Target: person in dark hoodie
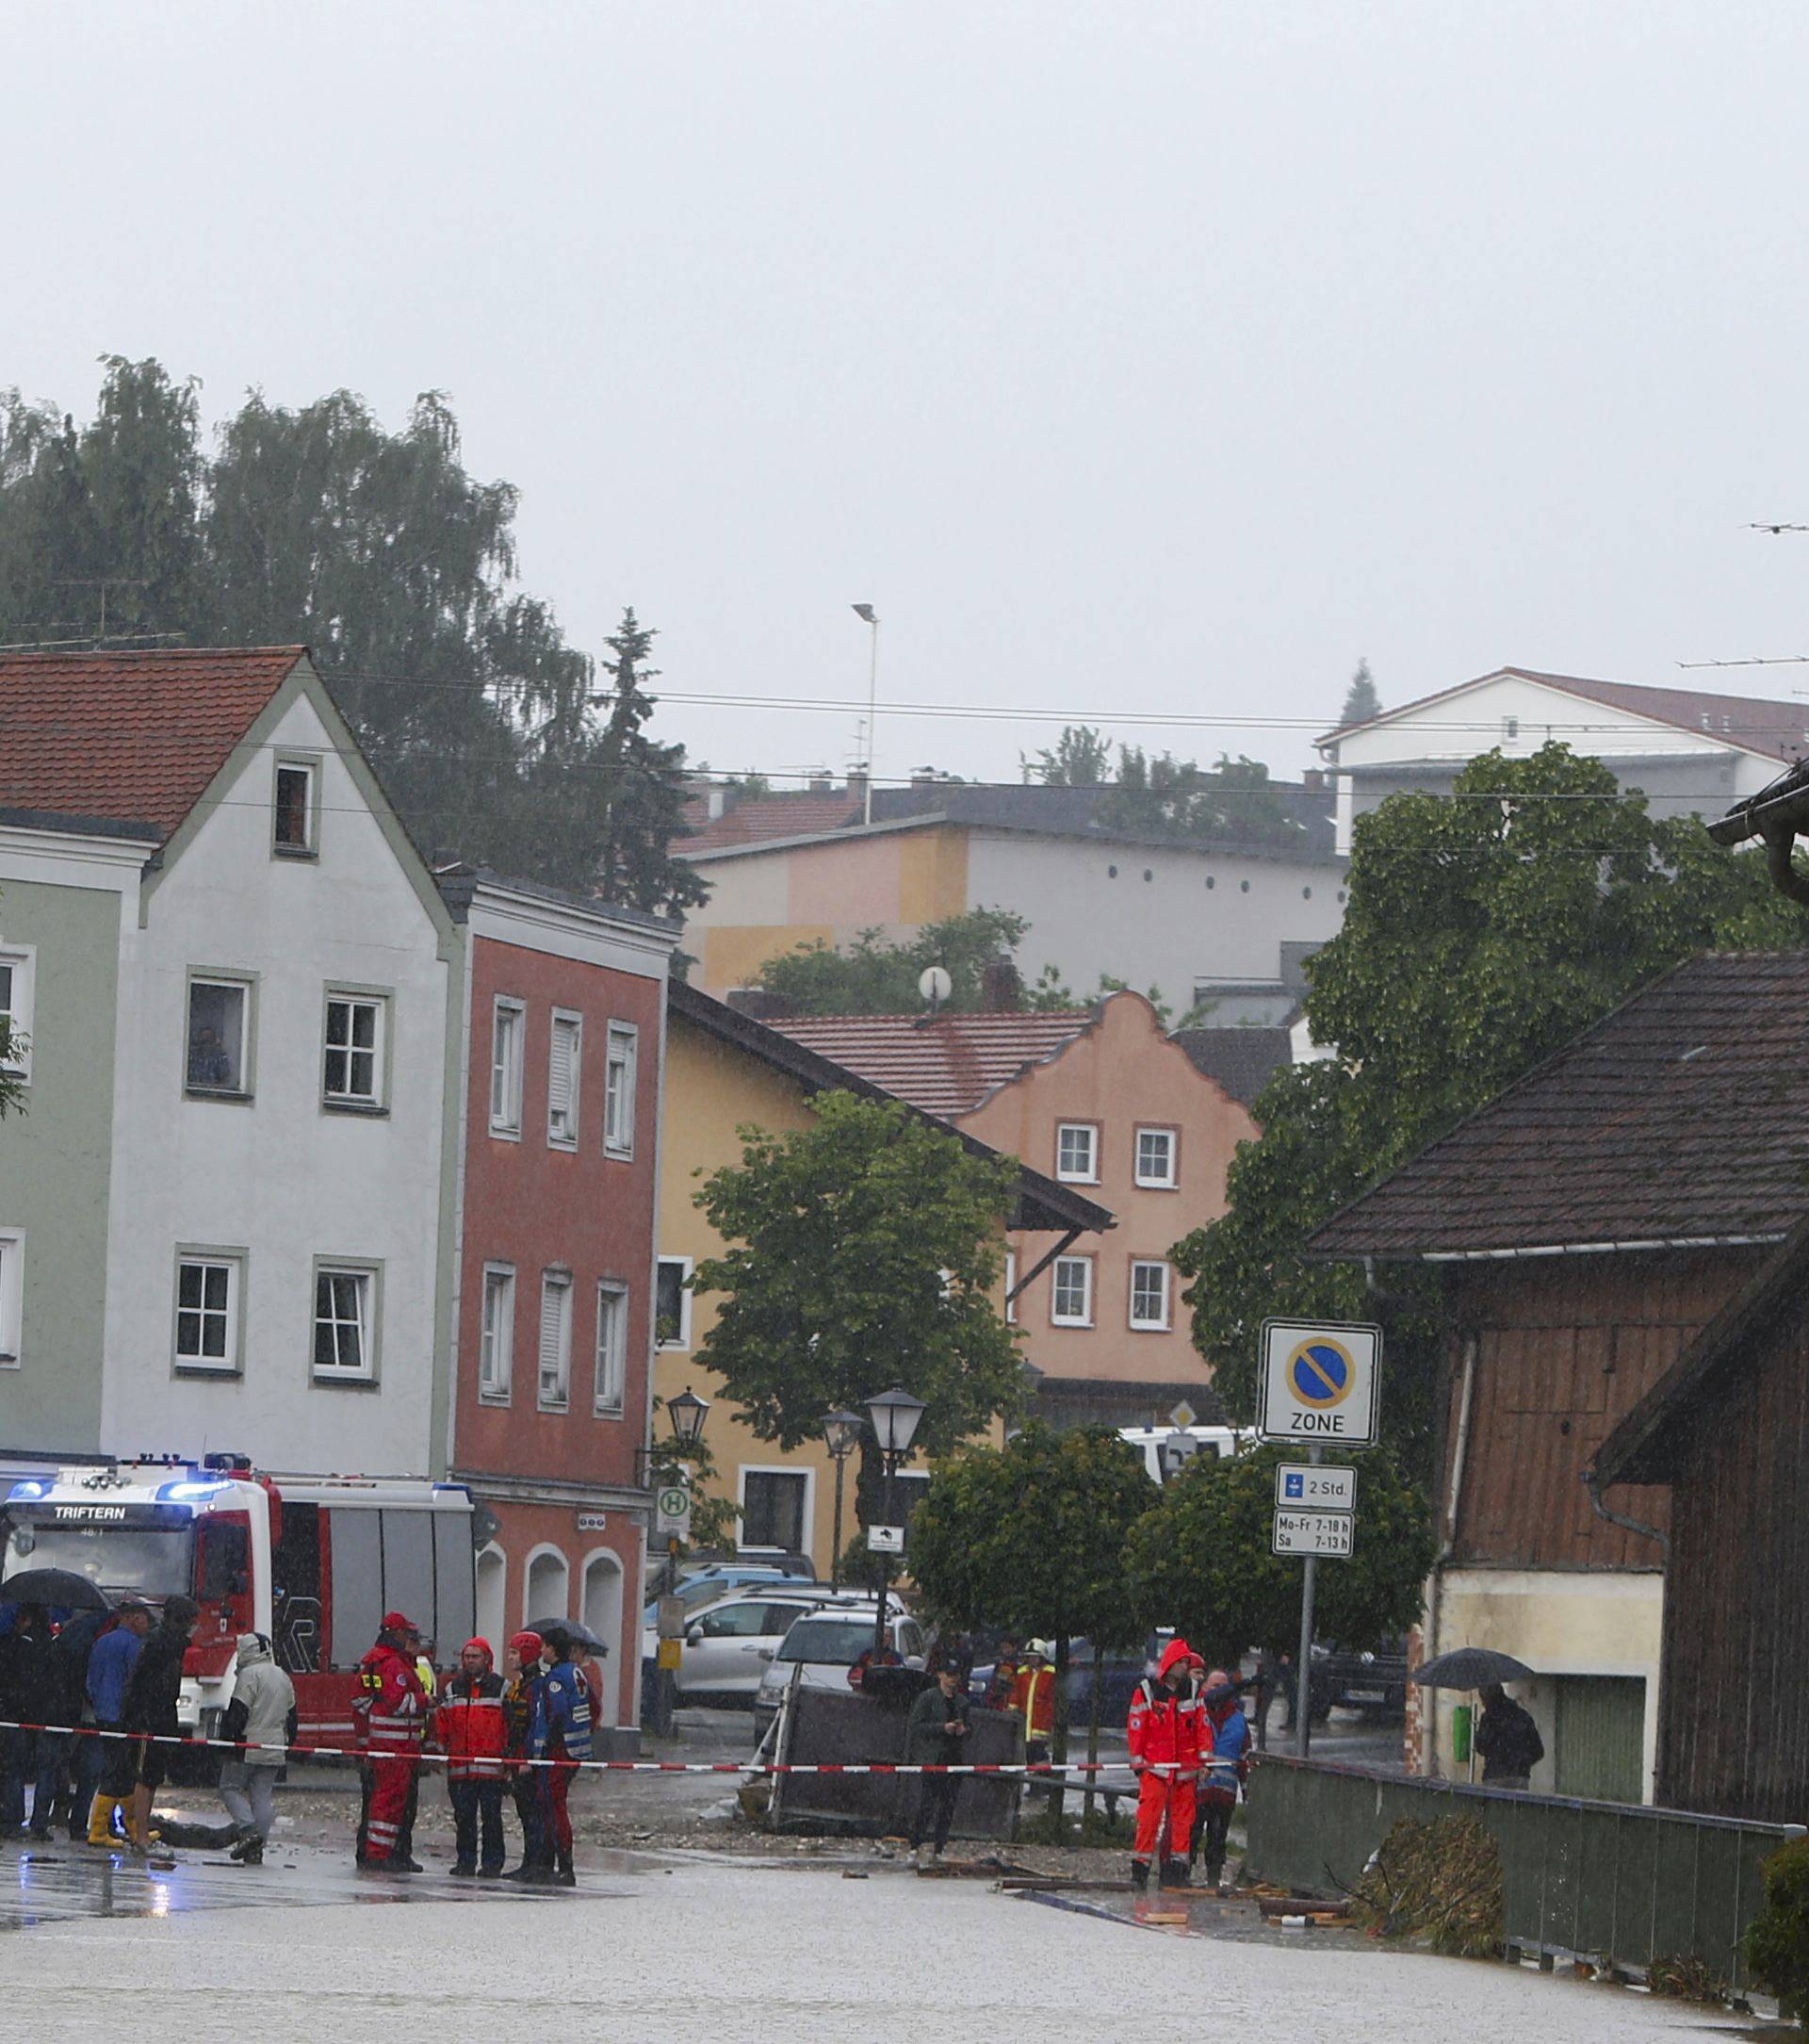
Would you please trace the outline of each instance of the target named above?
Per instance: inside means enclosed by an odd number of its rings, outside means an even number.
[[[1528,1789],[1531,1771],[1544,1757],[1544,1747],[1535,1721],[1523,1705],[1508,1697],[1501,1684],[1492,1684],[1480,1691],[1484,1710],[1475,1733],[1475,1750],[1483,1761],[1483,1781],[1486,1786],[1524,1791]]]
[[[915,1698],[907,1722],[905,1760],[912,1765],[959,1765],[964,1758],[964,1742],[970,1731],[969,1702],[958,1670],[946,1664],[937,1670],[935,1680]],[[909,1842],[920,1870],[942,1858],[963,1775],[920,1774]],[[925,1857],[925,1839],[930,1840],[929,1857]]]
[[[21,1605],[10,1632],[0,1643],[0,1717],[28,1726],[69,1724],[60,1673],[56,1659],[47,1611],[36,1605]],[[34,1840],[49,1839],[53,1806],[61,1786],[66,1733],[25,1728],[6,1733],[8,1749],[0,1793],[0,1827],[9,1831],[26,1826]],[[28,1785],[33,1792],[28,1820],[24,1797]]]
[[[165,1780],[173,1750],[172,1741],[180,1737],[179,1706],[184,1659],[200,1611],[187,1596],[174,1594],[165,1600],[159,1626],[148,1636],[133,1668],[125,1694],[123,1727],[132,1740],[134,1778],[127,1821],[129,1849],[141,1856],[149,1851],[151,1811],[155,1792]]]

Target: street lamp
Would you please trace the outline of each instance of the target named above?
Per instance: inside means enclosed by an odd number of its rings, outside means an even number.
[[[709,1406],[708,1401],[697,1397],[688,1386],[684,1392],[666,1401],[676,1441],[684,1447],[694,1448],[699,1445]]]
[[[894,1523],[894,1480],[899,1461],[907,1454],[925,1408],[924,1403],[897,1388],[866,1400],[871,1424],[883,1458],[885,1478],[884,1521],[888,1527]],[[875,1665],[881,1662],[885,1648],[890,1566],[889,1552],[881,1551],[881,1580],[877,1604],[873,1655]]]
[[[868,753],[864,800],[863,824],[871,826],[872,819],[872,791],[876,763],[875,729],[878,643],[880,620],[872,604],[868,601],[852,604],[853,610],[871,629],[870,688],[867,749]]]
[[[864,1423],[860,1415],[845,1410],[833,1410],[824,1415],[823,1425],[826,1445],[835,1464],[834,1525],[831,1576],[831,1589],[839,1589],[839,1561],[840,1557],[845,1460],[856,1445]]]

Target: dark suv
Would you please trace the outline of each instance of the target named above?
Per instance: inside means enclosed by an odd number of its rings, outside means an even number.
[[[1358,1709],[1367,1717],[1397,1720],[1405,1716],[1407,1660],[1405,1640],[1397,1639],[1382,1642],[1375,1650],[1334,1649],[1314,1661],[1313,1677],[1315,1718],[1323,1708],[1334,1705]]]

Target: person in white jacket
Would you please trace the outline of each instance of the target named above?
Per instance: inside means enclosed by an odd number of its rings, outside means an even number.
[[[285,1758],[285,1745],[294,1737],[295,1690],[289,1676],[275,1664],[269,1640],[262,1634],[247,1633],[236,1638],[235,1692],[221,1721],[221,1737],[245,1743],[246,1750],[228,1757],[222,1767],[220,1785],[221,1799],[239,1832],[229,1856],[247,1865],[259,1865],[272,1825],[275,1778]]]

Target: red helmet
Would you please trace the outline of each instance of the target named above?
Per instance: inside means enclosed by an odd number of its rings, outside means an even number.
[[[541,1634],[530,1630],[523,1630],[513,1636],[509,1643],[510,1647],[518,1654],[524,1663],[539,1659],[544,1643]]]

